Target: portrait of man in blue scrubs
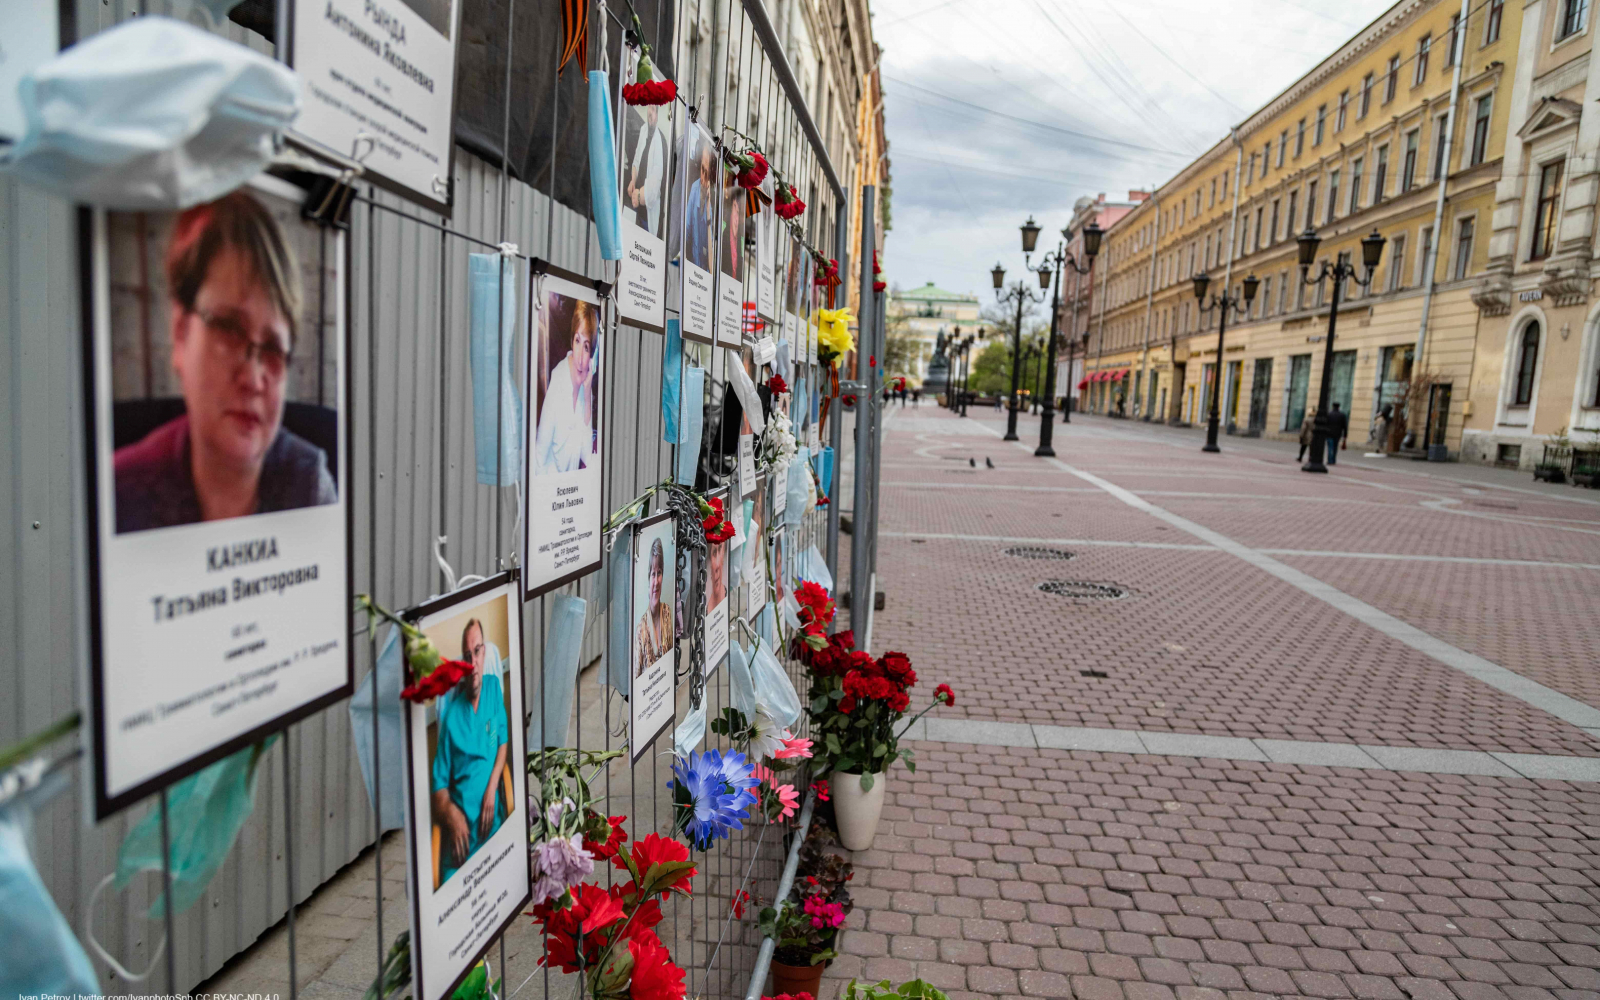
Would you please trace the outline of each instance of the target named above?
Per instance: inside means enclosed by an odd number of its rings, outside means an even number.
[[[472,673],[440,700],[430,784],[430,805],[433,822],[440,834],[434,889],[446,882],[490,838],[507,816],[509,805],[504,790],[509,748],[509,733],[504,692],[498,669],[499,657],[486,640],[482,621],[473,617],[463,628],[459,658],[472,663]],[[493,651],[496,670],[485,675]]]

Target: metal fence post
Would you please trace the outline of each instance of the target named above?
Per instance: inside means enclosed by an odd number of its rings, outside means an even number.
[[[857,395],[852,516],[851,581],[851,626],[858,636],[858,648],[870,650],[870,626],[875,586],[871,576],[871,538],[869,525],[873,515],[872,480],[874,428],[879,388],[878,365],[871,300],[873,276],[871,248],[874,244],[873,223],[874,186],[862,187],[861,204],[862,218],[860,268],[861,294],[858,327],[856,373]]]

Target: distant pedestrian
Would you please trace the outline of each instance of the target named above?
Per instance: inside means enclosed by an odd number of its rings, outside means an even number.
[[[1390,427],[1392,426],[1392,404],[1385,404],[1374,418],[1369,433],[1368,444],[1369,448],[1380,453],[1386,452],[1388,443]]]
[[[920,398],[921,392],[920,387],[912,389],[912,402],[914,407],[920,406]]]
[[[994,400],[994,408],[998,413],[1002,408],[1002,404],[1001,397],[997,394]]]
[[[1125,417],[1126,397],[1125,393],[1118,392],[1116,400],[1117,413],[1119,417]]]
[[[1299,436],[1299,451],[1296,462],[1302,462],[1313,440],[1314,422],[1314,415],[1308,411],[1304,417]]]
[[[1329,415],[1329,435],[1327,439],[1327,452],[1326,465],[1336,464],[1338,450],[1342,447],[1347,447],[1346,439],[1348,434],[1349,420],[1348,415],[1341,411],[1340,403],[1334,402]]]

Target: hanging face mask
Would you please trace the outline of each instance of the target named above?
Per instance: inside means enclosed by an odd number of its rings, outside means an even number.
[[[245,748],[170,786],[167,790],[171,855],[172,901],[175,913],[182,913],[199,900],[230,851],[253,807],[260,761],[278,738],[273,734],[262,743]],[[122,842],[114,875],[115,888],[125,889],[138,872],[162,870],[160,812],[159,805],[153,806]],[[158,892],[148,914],[152,920],[164,916],[164,896]]]
[[[44,885],[33,864],[28,844],[32,812],[26,805],[10,804],[0,814],[0,996],[9,997],[52,995],[72,997],[101,995],[91,963]]]
[[[815,466],[819,480],[825,493],[832,497],[830,492],[833,487],[834,449],[829,446],[825,446],[820,449],[815,462]]]
[[[750,670],[750,654],[738,641],[734,641],[730,646],[729,664],[730,692],[734,707],[748,718],[753,716],[756,704],[755,690]]]
[[[212,200],[244,183],[270,163],[283,133],[300,111],[300,84],[292,69],[240,45],[171,18],[142,16],[83,40],[23,78],[17,90],[27,122],[25,133],[0,170],[73,201],[129,210],[180,209]]]
[[[767,709],[780,727],[789,728],[798,721],[801,710],[800,700],[792,681],[772,653],[770,643],[763,639],[756,647],[752,654],[750,668],[756,701]],[[770,624],[773,614],[770,604],[761,617]]]
[[[606,670],[602,676],[602,683],[607,682],[626,698],[631,697],[630,666],[632,603],[631,553],[634,525],[628,524],[617,529],[612,548],[608,556],[610,560],[607,573],[609,609],[608,638],[606,653]]]
[[[382,830],[402,829],[404,825],[403,778],[404,760],[400,692],[402,688],[401,646],[399,630],[391,627],[384,638],[377,658],[378,752],[374,753],[373,718],[373,678],[370,673],[358,682],[349,705],[353,740],[370,799],[374,794],[376,774],[381,780],[379,802]]]
[[[523,423],[520,390],[516,376],[513,343],[517,326],[521,263],[517,257],[498,254],[469,254],[470,309],[470,359],[472,380],[475,456],[479,484],[504,487],[515,485],[520,474],[520,448]]]
[[[806,511],[807,496],[811,473],[808,466],[809,450],[807,446],[799,446],[796,458],[787,465],[786,502],[784,514],[785,524],[791,527],[799,526]]]
[[[697,707],[692,707],[682,723],[674,731],[674,754],[679,757],[686,757],[698,747],[703,739],[707,728],[707,718],[706,699],[702,697],[701,704]]]
[[[680,406],[683,359],[683,345],[679,319],[667,319],[662,374],[661,412],[663,424],[663,441],[667,443],[679,443],[678,424]]]
[[[622,244],[620,233],[620,204],[618,190],[618,174],[607,72],[597,70],[589,72],[588,141],[591,181],[592,204],[602,260],[621,260]]]
[[[799,580],[815,582],[831,594],[835,583],[825,561],[814,544],[801,555],[796,573]]]
[[[730,383],[740,403],[743,413],[750,425],[753,435],[760,435],[765,427],[765,421],[761,401],[754,384],[744,369],[742,360],[738,352],[729,350],[727,356],[727,370]]]
[[[551,612],[544,652],[541,697],[542,711],[537,713],[529,729],[528,747],[535,748],[566,746],[569,729],[586,619],[587,600],[579,597],[559,594],[551,596]]]
[[[680,485],[692,488],[696,479],[703,426],[703,401],[705,370],[691,366],[684,371],[683,392],[680,425],[680,439],[678,443],[676,479]]]

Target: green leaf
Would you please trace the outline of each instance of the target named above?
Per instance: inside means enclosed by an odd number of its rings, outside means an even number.
[[[688,880],[682,874],[697,867],[693,861],[677,861],[675,862],[659,862],[651,865],[645,874],[643,881],[638,883],[643,896],[647,898],[668,890],[676,890],[687,894],[688,889],[682,884]]]
[[[826,744],[830,753],[835,754],[839,754],[842,750],[840,742],[838,738],[835,734],[829,733],[826,738]]]
[[[862,791],[869,791],[874,787],[875,781],[875,776],[869,772],[861,775],[860,784]]]

